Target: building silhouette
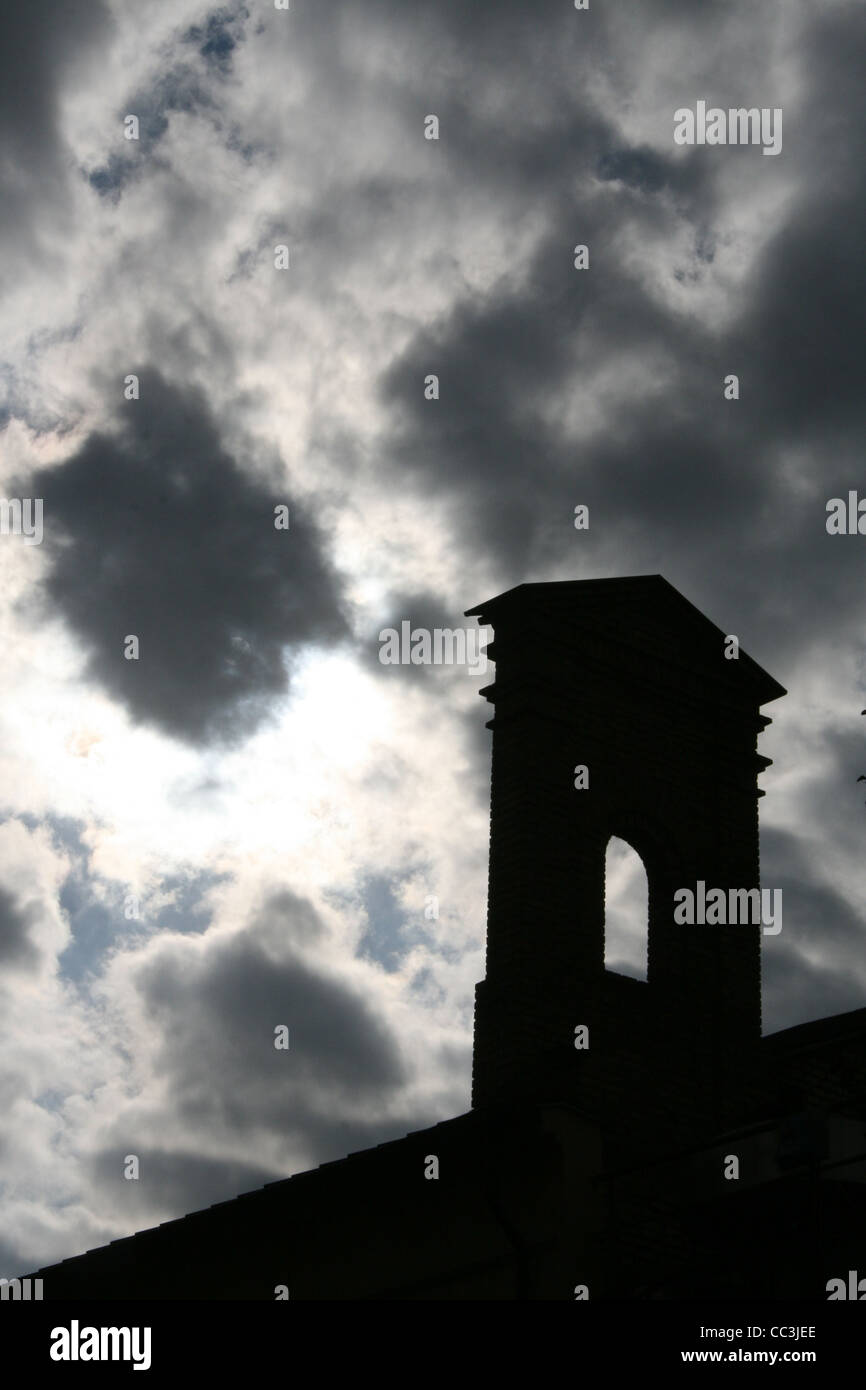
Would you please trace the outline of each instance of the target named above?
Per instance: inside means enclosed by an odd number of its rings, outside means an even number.
[[[660,575],[630,578],[521,585],[467,612],[494,628],[495,681],[482,692],[493,707],[487,968],[476,995],[471,1112],[38,1271],[46,1299],[273,1299],[286,1291],[291,1299],[649,1299],[705,1296],[826,1299],[826,1282],[864,1263],[866,1227],[866,1008],[761,1036],[761,919],[718,925],[675,921],[675,893],[701,884],[745,904],[760,886],[757,779],[769,760],[757,752],[758,736],[770,721],[760,710],[786,691]],[[648,973],[645,982],[615,973],[604,966],[605,850],[612,835],[627,841],[642,857],[648,880]]]

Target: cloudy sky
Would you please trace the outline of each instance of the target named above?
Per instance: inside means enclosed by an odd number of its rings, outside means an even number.
[[[661,572],[788,689],[763,740],[762,879],[784,891],[784,931],[764,940],[765,1027],[777,1028],[866,1003],[864,739],[864,537],[827,535],[826,501],[862,487],[865,199],[862,151],[866,12],[842,0],[596,0],[583,12],[563,0],[290,0],[205,5],[196,0],[3,0],[0,55],[0,486],[5,498],[43,498],[44,538],[0,535],[0,1112],[0,1273],[21,1272],[468,1108],[473,989],[484,968],[490,710],[476,693],[491,678],[454,667],[381,665],[377,635],[386,625],[465,626],[464,610],[520,582]],[[675,144],[674,110],[697,103],[783,109],[783,151]],[[613,963],[631,969],[640,956],[642,870],[611,850],[609,921],[622,929]],[[140,1181],[123,1180],[127,1154],[140,1156]],[[273,1048],[277,1025],[290,1027],[289,1051]],[[572,525],[578,503],[590,507],[589,530]],[[577,243],[589,246],[589,269],[574,269]]]

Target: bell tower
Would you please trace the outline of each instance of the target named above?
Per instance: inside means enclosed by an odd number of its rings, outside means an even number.
[[[740,1076],[761,1035],[760,924],[684,925],[674,921],[676,890],[759,889],[758,776],[770,761],[757,753],[757,737],[770,721],[759,708],[787,692],[660,575],[629,578],[520,585],[467,612],[495,630],[488,652],[496,664],[496,681],[481,692],[494,706],[493,735],[486,979],[476,986],[473,1107],[524,1100],[576,1100],[597,1113],[617,1095],[640,1089],[642,1068],[690,1072],[697,1089],[735,1068]],[[627,840],[641,855],[648,877],[648,977],[644,983],[604,970],[604,854],[611,835]],[[574,1043],[580,1026],[588,1030],[587,1066]]]

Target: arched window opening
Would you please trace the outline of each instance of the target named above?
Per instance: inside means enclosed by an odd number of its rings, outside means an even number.
[[[605,969],[645,981],[647,977],[648,939],[648,883],[643,861],[629,843],[616,837],[611,837],[606,848],[605,867]]]

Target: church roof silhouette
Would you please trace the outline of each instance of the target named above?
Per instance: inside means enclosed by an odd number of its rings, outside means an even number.
[[[757,737],[770,721],[759,707],[786,694],[782,687],[660,575],[520,585],[466,612],[494,628],[495,681],[481,693],[494,705],[486,978],[477,986],[471,1112],[39,1270],[46,1299],[653,1299],[700,1296],[824,1299],[827,1281],[862,1263],[866,1222],[866,1007],[761,1037],[761,920],[686,924],[674,920],[675,893],[701,884],[750,905],[760,882],[757,779],[770,761],[757,753]],[[647,979],[637,981],[604,965],[604,852],[612,835],[627,840],[643,858],[649,886]]]

